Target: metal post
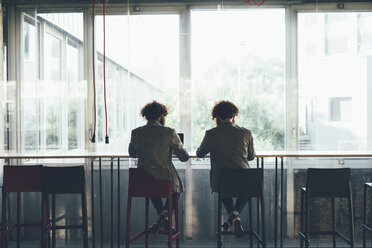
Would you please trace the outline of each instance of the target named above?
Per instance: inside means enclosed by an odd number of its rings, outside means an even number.
[[[283,161],[283,157],[281,157],[281,183],[280,181],[281,187],[281,192],[280,215],[280,247],[282,248],[283,246],[283,214],[284,196],[284,170]]]
[[[103,208],[102,191],[102,158],[99,158],[99,178],[100,196],[100,234],[101,244],[101,248],[103,248]]]
[[[121,200],[120,193],[120,158],[118,158],[117,168],[118,172],[117,180],[118,180],[117,188],[118,194],[118,199],[117,197],[118,201],[118,227],[117,231],[118,239],[118,248],[120,248],[120,198]]]
[[[275,192],[275,197],[274,212],[274,216],[275,220],[274,225],[274,247],[277,248],[277,237],[278,221],[278,217],[277,213],[278,207],[278,188],[277,183],[278,165],[278,157],[275,157],[275,184],[274,188]]]
[[[111,248],[113,248],[114,244],[113,235],[114,231],[113,216],[114,209],[113,208],[113,190],[113,158],[111,158],[110,169],[110,173],[111,181],[110,179],[111,189],[111,200],[110,204],[111,210]]]
[[[91,214],[92,232],[92,244],[93,248],[95,248],[95,232],[94,209],[94,160],[92,157],[91,166],[91,210],[92,208]]]

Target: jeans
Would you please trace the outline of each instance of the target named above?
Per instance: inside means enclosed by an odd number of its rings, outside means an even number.
[[[151,201],[159,216],[160,216],[162,212],[168,211],[168,198],[165,202],[165,205],[162,198],[151,198]],[[176,202],[176,196],[179,200],[180,198],[180,193],[173,193],[172,196],[172,210],[176,209],[175,208]]]
[[[229,215],[229,219],[227,219],[231,222],[235,217],[239,217],[239,214],[244,208],[248,202],[248,199],[242,198],[237,198],[234,205],[234,199],[232,198],[224,198],[223,197],[222,202],[226,210]],[[232,213],[235,211],[239,212],[237,214],[237,215]]]

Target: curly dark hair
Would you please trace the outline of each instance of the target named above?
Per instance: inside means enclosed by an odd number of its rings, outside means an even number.
[[[219,117],[223,120],[230,119],[228,118],[233,118],[237,116],[239,112],[239,108],[233,103],[229,101],[223,101],[216,102],[212,109],[212,114],[211,112],[212,118],[213,119],[217,119],[215,118]]]
[[[161,115],[165,116],[168,114],[168,110],[167,106],[154,100],[154,101],[151,102],[146,104],[141,110],[140,115],[148,121],[157,120]]]

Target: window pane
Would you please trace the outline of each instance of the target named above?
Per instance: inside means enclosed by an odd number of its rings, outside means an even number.
[[[235,10],[213,11],[192,11],[192,63],[193,103],[192,112],[193,150],[199,146],[205,130],[215,125],[212,121],[210,115],[213,104],[220,100],[230,100],[237,104],[240,110],[237,120],[237,124],[252,130],[255,141],[255,149],[260,150],[284,150],[284,140],[285,66],[285,27],[284,20],[285,14],[283,8],[273,10]]]
[[[106,87],[108,122],[108,134],[110,138],[110,145],[103,144],[106,133],[105,112],[104,106],[103,63],[103,16],[96,16],[96,45],[97,53],[96,57],[97,107],[97,137],[99,150],[126,151],[129,143],[131,130],[145,123],[139,113],[145,103],[155,100],[165,103],[170,109],[166,125],[177,129],[179,124],[178,98],[179,78],[179,16],[174,14],[153,14],[149,15],[114,16],[114,15],[106,16]]]
[[[44,58],[45,74],[44,76],[45,80],[61,80],[62,73],[61,69],[62,56],[61,52],[62,48],[62,40],[48,33],[44,33],[45,37],[44,44],[45,48],[44,50],[45,56]]]
[[[368,101],[372,96],[371,85],[372,55],[371,38],[372,13],[365,12],[361,13],[300,13],[298,17],[299,91],[299,150],[366,150],[372,148],[372,143],[367,141],[372,134],[372,127],[369,122],[372,109]]]
[[[84,139],[84,100],[86,96],[86,85],[83,80],[83,44],[82,37],[83,17],[82,13],[58,13],[40,14],[31,11],[24,12],[23,25],[23,41],[22,45],[23,55],[23,60],[21,88],[21,119],[22,150],[31,151],[57,150],[64,151],[74,149],[84,149],[84,143],[80,141]]]
[[[45,114],[46,134],[46,149],[49,150],[55,150],[60,149],[62,136],[61,135],[62,128],[61,124],[61,104],[59,100],[60,99],[49,99],[45,101],[45,106],[46,106],[45,110],[46,116]]]

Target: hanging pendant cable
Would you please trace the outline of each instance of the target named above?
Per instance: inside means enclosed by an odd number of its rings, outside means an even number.
[[[107,117],[107,109],[106,92],[106,75],[105,77],[106,69],[106,64],[105,62],[106,58],[105,47],[106,49],[105,42],[105,38],[106,34],[105,33],[105,29],[106,25],[105,25],[106,7],[106,0],[103,0],[103,50],[104,48],[103,55],[103,73],[104,81],[103,79],[104,85],[104,97],[105,113],[106,131],[105,143],[108,144],[109,142],[108,132]]]
[[[92,30],[93,35],[92,46],[93,47],[92,50],[93,50],[92,57],[93,63],[92,61],[93,67],[93,87],[94,105],[94,119],[93,136],[92,134],[91,142],[95,143],[96,124],[96,96],[95,77],[95,37],[94,33],[95,29],[95,0],[92,0],[93,14],[92,13],[93,17],[92,25],[93,31]]]

